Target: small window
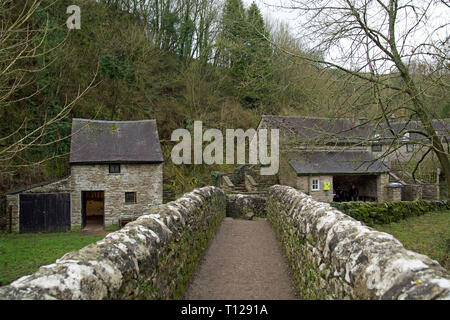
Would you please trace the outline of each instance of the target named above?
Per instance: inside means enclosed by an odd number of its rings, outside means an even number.
[[[125,203],[136,203],[136,192],[125,192]]]
[[[120,173],[120,164],[110,164],[109,167],[109,173]]]
[[[311,190],[314,191],[318,191],[319,189],[319,179],[312,179]]]
[[[409,153],[413,152],[414,148],[414,145],[412,144],[407,144],[406,147],[407,152]]]
[[[375,144],[371,146],[372,152],[381,152],[382,150],[382,145],[378,144]]]

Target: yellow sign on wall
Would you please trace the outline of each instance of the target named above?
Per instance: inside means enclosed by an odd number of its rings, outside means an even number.
[[[327,191],[330,190],[331,186],[331,185],[330,181],[324,181],[323,190]]]

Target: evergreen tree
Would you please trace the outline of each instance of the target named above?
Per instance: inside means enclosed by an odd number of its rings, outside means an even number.
[[[244,48],[246,40],[246,17],[243,5],[242,0],[227,0],[224,8],[222,20],[222,31],[221,44],[223,47],[223,62],[226,67],[229,67],[233,76],[238,78],[243,76],[243,72],[245,61]]]
[[[243,5],[241,0],[227,0],[223,14],[222,24],[223,32],[222,37],[224,65],[230,69],[230,73],[234,81],[233,86],[234,90],[233,94],[237,96],[242,105],[248,108],[255,108],[263,106],[267,107],[272,105],[272,92],[274,87],[272,73],[271,61],[272,51],[270,43],[268,40],[269,36],[264,20],[259,9],[255,3],[252,3],[248,10],[244,10]]]
[[[247,13],[246,48],[246,60],[244,76],[242,80],[243,94],[240,98],[244,106],[251,108],[255,108],[261,106],[271,106],[273,102],[272,98],[274,85],[272,73],[273,69],[271,64],[272,50],[269,40],[269,35],[264,20],[258,7],[254,1],[249,8]]]

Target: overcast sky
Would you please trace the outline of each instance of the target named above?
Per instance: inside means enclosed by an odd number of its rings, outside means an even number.
[[[273,7],[280,4],[280,0],[243,0],[244,4],[248,8],[252,2],[256,3],[260,9],[267,22],[268,19],[273,20],[277,20],[282,21],[288,23],[291,27],[295,27],[295,22],[298,18],[297,15],[294,11]]]
[[[429,19],[426,24],[426,27],[422,28],[418,27],[416,31],[408,36],[406,48],[414,47],[429,41],[429,39],[438,39],[442,40],[449,36],[450,32],[450,8],[438,2],[430,2],[431,4],[428,11]],[[300,23],[302,20],[299,10],[289,10],[277,7],[283,3],[288,4],[290,0],[243,0],[244,4],[248,8],[253,1],[257,4],[267,22],[271,25],[277,21],[287,24],[292,35],[301,38],[301,31]],[[404,30],[406,31],[416,23],[416,19],[401,15],[404,11],[400,11],[398,19],[397,38],[400,42],[401,38],[400,33]],[[344,53],[338,53],[334,48],[329,53],[328,58],[332,60],[339,59]],[[428,1],[418,2],[416,3],[422,6],[429,4]],[[442,28],[439,28],[437,32],[432,32],[438,26],[446,25]],[[375,17],[375,21],[372,21],[372,25],[376,25],[377,22]],[[309,44],[316,39],[311,37]]]

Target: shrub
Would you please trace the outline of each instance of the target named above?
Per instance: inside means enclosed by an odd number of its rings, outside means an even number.
[[[332,206],[346,214],[370,226],[377,224],[386,224],[399,221],[412,216],[419,216],[432,211],[441,211],[450,209],[450,203],[448,200],[444,201],[431,201],[419,200],[417,201],[381,202],[383,203],[369,202],[335,202],[331,203]]]

